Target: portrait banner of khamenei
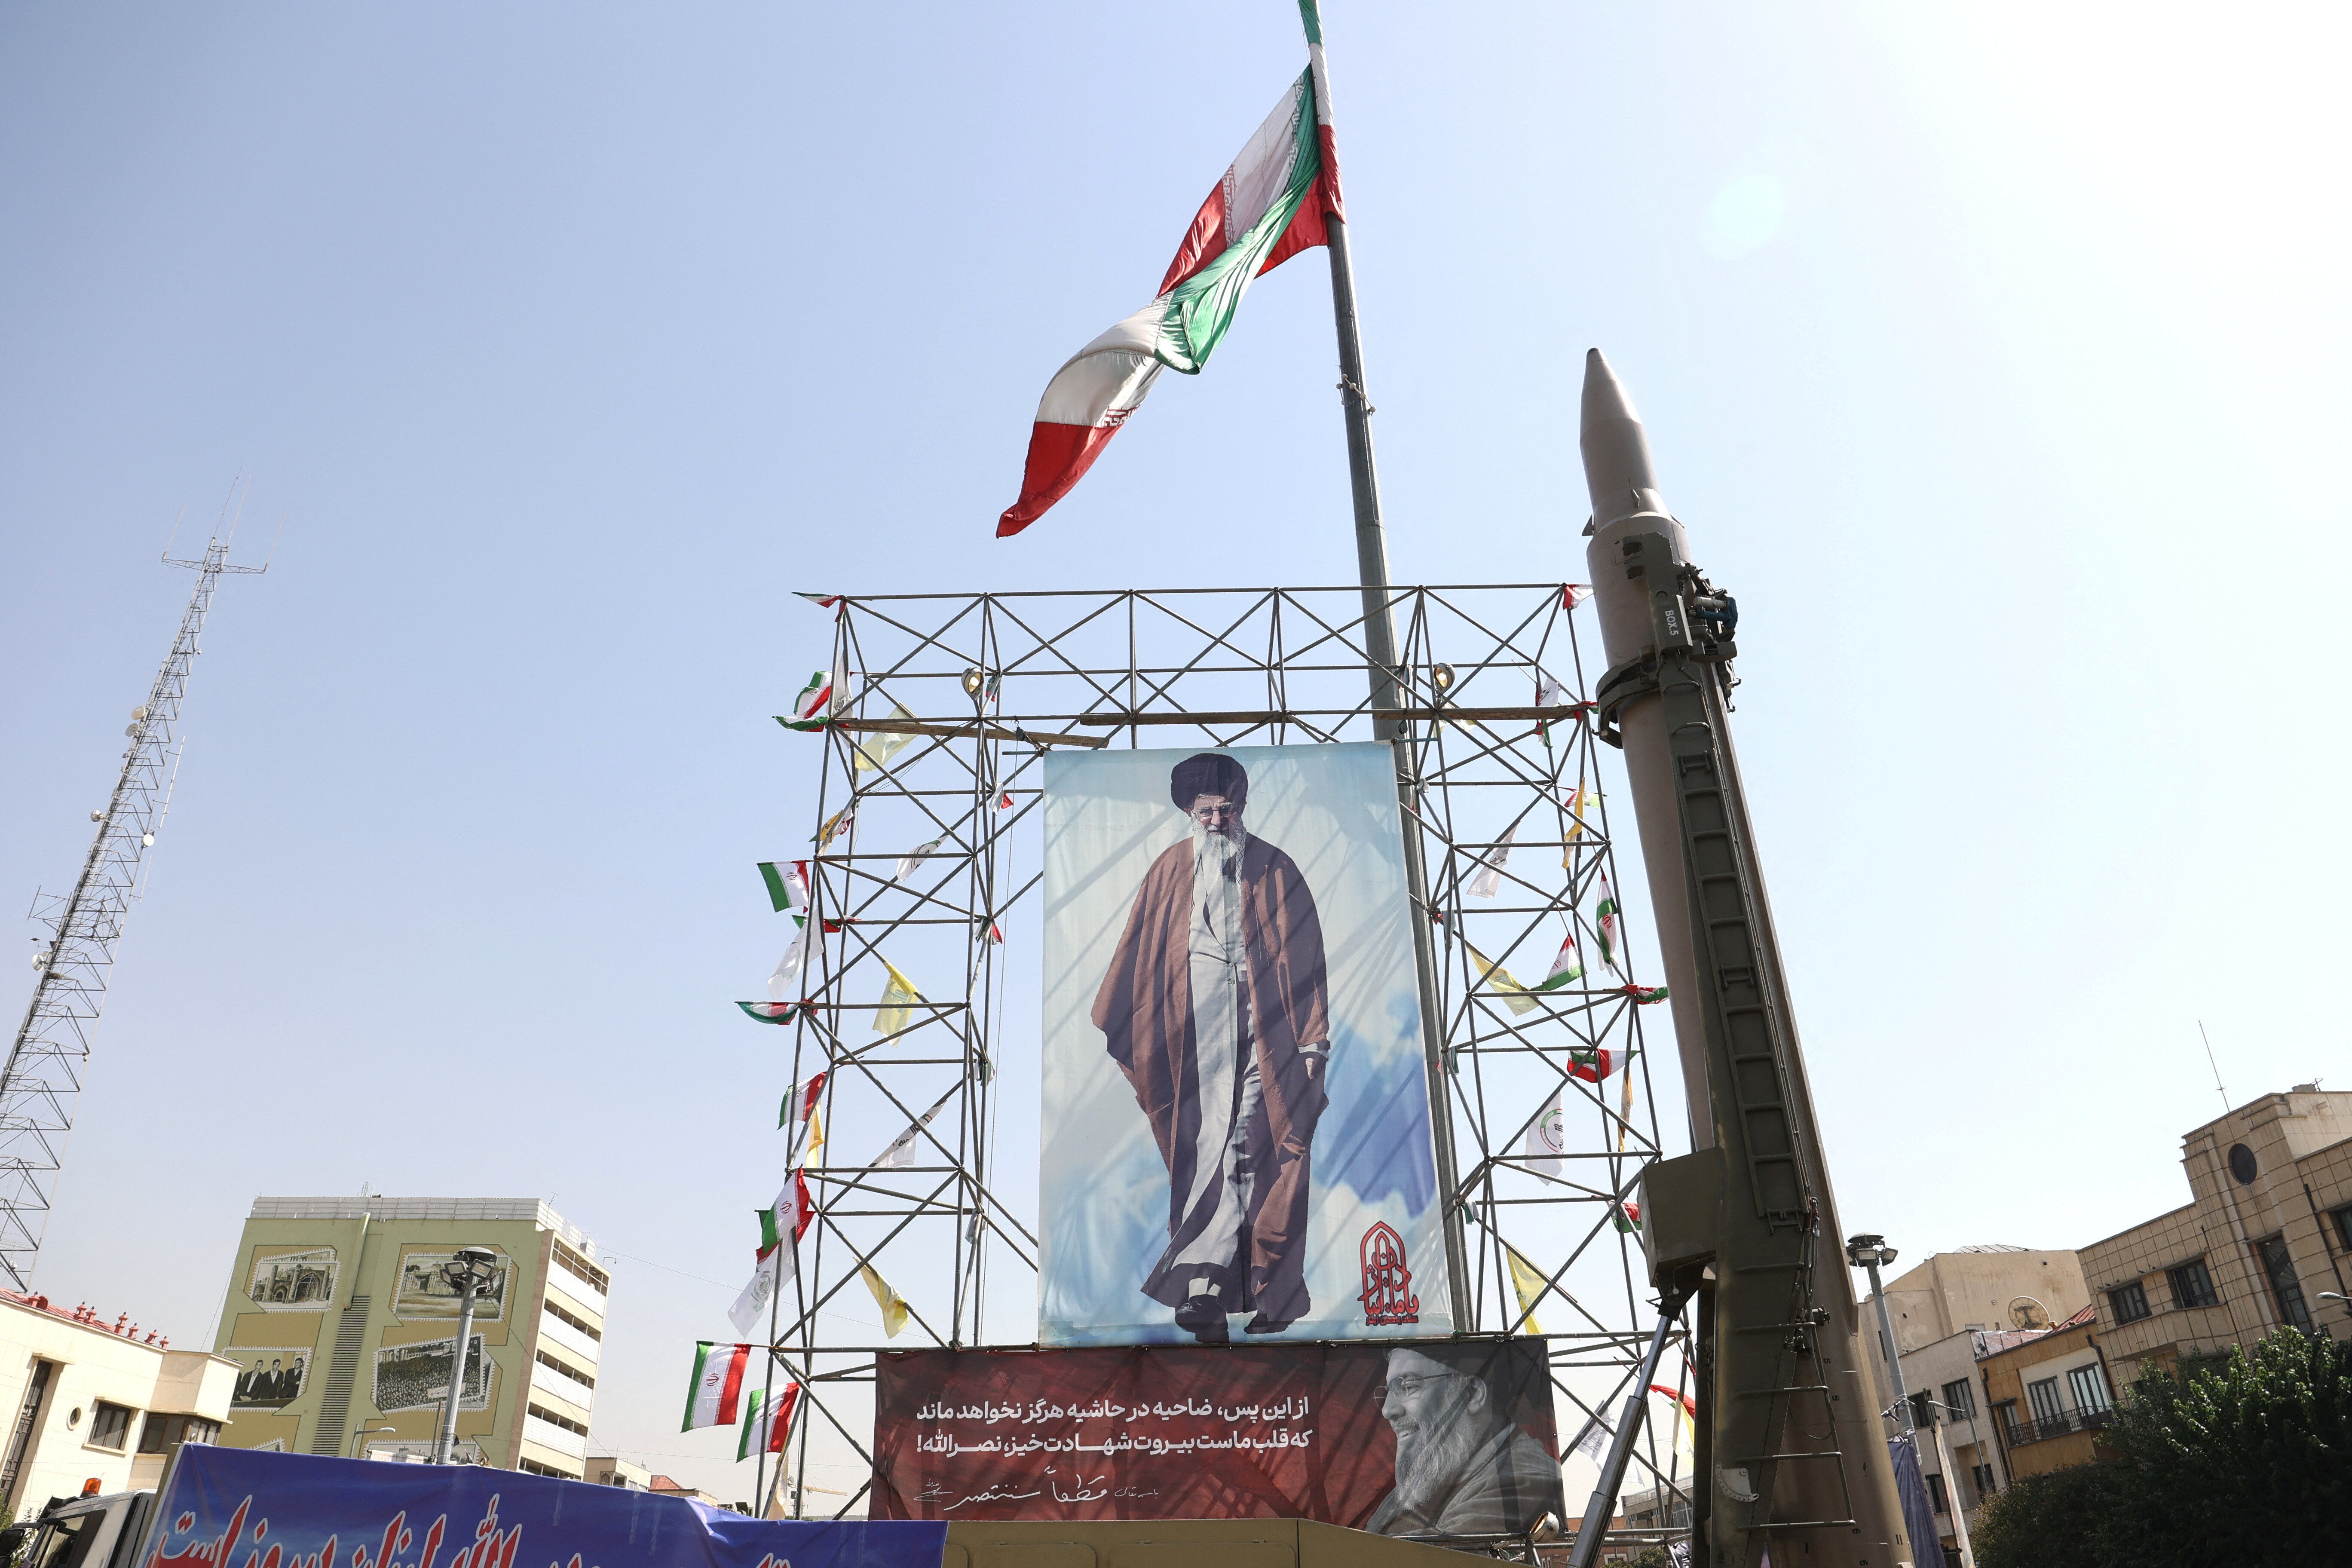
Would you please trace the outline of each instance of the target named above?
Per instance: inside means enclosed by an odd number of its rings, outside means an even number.
[[[1041,1330],[1045,1345],[1251,1342],[1444,1335],[1450,1318],[1412,938],[1392,757],[1387,745],[1369,743],[1050,753],[1045,777]]]

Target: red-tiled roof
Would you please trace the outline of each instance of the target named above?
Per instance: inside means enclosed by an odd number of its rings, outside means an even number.
[[[2095,1304],[2086,1306],[2066,1319],[2053,1325],[2050,1331],[2054,1332],[2064,1331],[2094,1321],[2095,1318]]]

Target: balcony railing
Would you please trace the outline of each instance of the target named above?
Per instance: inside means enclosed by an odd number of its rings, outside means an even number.
[[[2080,1431],[2094,1430],[2107,1424],[2113,1417],[2112,1407],[2094,1410],[2061,1410],[2051,1417],[2011,1422],[2007,1429],[2007,1439],[2011,1446],[2024,1446]]]

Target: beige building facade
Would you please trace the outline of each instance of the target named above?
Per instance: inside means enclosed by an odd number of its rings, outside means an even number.
[[[501,1259],[496,1281],[477,1307],[458,1394],[457,1456],[474,1462],[575,1479],[583,1478],[609,1278],[596,1263],[594,1244],[541,1200],[363,1197],[258,1197],[238,1243],[214,1351],[236,1363],[224,1445],[332,1456],[415,1459],[428,1455],[450,1388],[459,1304],[438,1272],[457,1247],[487,1247]]]
[[[35,1515],[54,1497],[152,1488],[159,1481],[172,1452],[184,1441],[215,1442],[227,1417],[237,1366],[201,1350],[171,1350],[168,1341],[118,1318],[110,1322],[84,1305],[68,1310],[44,1297],[0,1289],[0,1409],[7,1417],[5,1450],[0,1450],[0,1502],[9,1521]]]
[[[2263,1097],[2185,1135],[2181,1158],[2192,1201],[2180,1208],[2083,1249],[2084,1269],[2095,1292],[2099,1333],[2118,1381],[2126,1384],[2144,1364],[2168,1366],[2253,1342],[2284,1326],[2344,1339],[2352,1334],[2352,1310],[2321,1294],[2352,1292],[2352,1093],[2325,1091],[2309,1083]]]
[[[2073,1251],[1986,1244],[1932,1255],[1885,1285],[1906,1384],[1913,1397],[1919,1428],[1918,1458],[1945,1546],[1957,1552],[1958,1520],[1971,1522],[1986,1500],[2009,1485],[2010,1472],[1979,1377],[1978,1358],[1990,1348],[2040,1335],[2089,1306],[2089,1294],[2078,1256]],[[1885,1345],[1874,1331],[1881,1388],[1892,1389]],[[1862,1321],[1875,1331],[1875,1300],[1864,1298]],[[1929,1423],[1938,1426],[1951,1462],[1948,1472]]]
[[[1991,1352],[1979,1362],[1980,1375],[2010,1476],[2017,1479],[2087,1462],[2095,1456],[2098,1432],[2112,1417],[2115,1387],[2089,1307],[2047,1331],[2020,1338],[2021,1342]]]

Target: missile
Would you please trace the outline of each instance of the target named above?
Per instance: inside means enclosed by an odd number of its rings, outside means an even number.
[[[1682,1064],[1693,1153],[1650,1165],[1642,1180],[1644,1253],[1668,1316],[1692,1302],[1699,1414],[1693,1489],[1694,1563],[1722,1568],[1795,1562],[1819,1568],[1889,1568],[1941,1555],[1937,1541],[1907,1543],[1878,1414],[1885,1403],[1864,1342],[1729,729],[1727,700],[1737,605],[1695,565],[1686,528],[1666,510],[1642,420],[1599,350],[1589,353],[1579,433],[1591,504],[1587,563],[1609,668],[1592,692],[1601,735],[1623,749]]]

